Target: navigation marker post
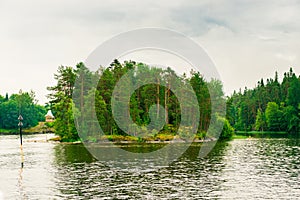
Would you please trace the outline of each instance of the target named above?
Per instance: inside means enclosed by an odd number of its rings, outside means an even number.
[[[21,168],[23,168],[24,159],[23,156],[23,151],[22,142],[23,144],[22,137],[22,131],[23,121],[22,123],[23,119],[23,118],[21,114],[20,114],[18,118],[19,122],[18,124],[19,128],[20,138],[20,142],[21,156],[22,161],[21,162]]]
[[[20,139],[21,149],[22,147],[22,130],[23,122],[22,124],[23,119],[22,115],[19,115],[18,119],[19,121],[18,127],[19,126]]]

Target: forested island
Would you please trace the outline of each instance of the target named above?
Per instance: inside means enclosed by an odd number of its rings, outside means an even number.
[[[77,64],[76,68],[65,66],[60,66],[55,77],[57,81],[57,85],[48,88],[51,93],[49,96],[51,108],[56,118],[54,125],[56,132],[63,141],[75,141],[79,139],[75,127],[74,116],[84,116],[88,115],[86,111],[90,112],[91,102],[95,101],[95,110],[97,117],[97,123],[100,125],[105,136],[97,136],[97,134],[86,138],[91,141],[98,141],[103,139],[114,140],[122,140],[145,141],[158,140],[163,141],[175,138],[180,138],[189,137],[189,133],[193,129],[193,125],[178,129],[181,122],[181,107],[176,95],[172,92],[171,87],[176,87],[179,93],[184,94],[192,89],[196,96],[200,115],[196,133],[191,138],[204,139],[212,119],[218,123],[224,125],[220,138],[227,139],[231,137],[233,133],[233,129],[227,120],[215,111],[212,115],[211,102],[209,88],[214,94],[215,104],[225,104],[224,94],[222,90],[222,83],[218,80],[212,79],[208,83],[199,72],[192,71],[188,77],[186,74],[179,76],[170,68],[163,69],[149,66],[143,63],[137,63],[133,61],[126,61],[122,64],[116,59],[108,68],[100,68],[95,72],[90,71],[81,63]],[[129,107],[129,113],[119,117],[127,118],[131,117],[134,123],[128,124],[128,128],[127,132],[123,131],[117,124],[113,116],[111,104],[113,90],[122,76],[131,71],[132,78],[122,86],[125,90],[129,90],[134,81],[138,81],[141,76],[145,79],[149,78],[154,83],[145,85],[135,90],[130,98]],[[150,110],[152,105],[161,105],[165,111],[163,118],[165,124],[160,130],[154,129],[147,129],[147,125],[151,122],[151,114]],[[187,95],[185,106],[189,111],[189,120],[193,121],[195,106],[189,100]],[[153,117],[157,118],[161,117],[162,108],[157,106]],[[85,120],[85,126],[91,126],[91,122]],[[80,97],[76,99],[72,98],[75,93]],[[97,80],[98,84],[93,86],[93,80]],[[189,89],[186,87],[187,83],[193,87]],[[138,136],[142,133],[143,137]],[[72,102],[77,100],[81,102]],[[75,86],[76,79],[78,82]]]

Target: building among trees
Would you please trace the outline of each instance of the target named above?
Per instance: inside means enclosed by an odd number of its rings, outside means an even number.
[[[45,116],[45,121],[48,122],[53,122],[55,119],[54,115],[52,114],[51,110],[48,110],[47,114]]]

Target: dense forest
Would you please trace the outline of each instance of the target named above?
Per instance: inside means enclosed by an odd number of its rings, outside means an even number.
[[[56,85],[48,88],[51,93],[49,95],[51,107],[56,118],[54,126],[57,134],[64,140],[79,140],[74,123],[82,123],[79,125],[91,127],[95,121],[89,120],[88,116],[95,110],[97,121],[101,127],[104,135],[117,135],[153,138],[162,134],[174,136],[184,137],[192,131],[197,134],[194,136],[202,139],[206,136],[211,121],[217,122],[215,124],[225,124],[220,138],[229,138],[233,133],[233,129],[225,118],[225,106],[224,109],[224,118],[222,115],[222,105],[226,101],[222,88],[221,81],[213,79],[207,82],[199,72],[191,71],[189,75],[184,74],[179,76],[170,68],[163,69],[149,66],[143,63],[137,63],[133,61],[126,61],[122,63],[115,59],[108,68],[100,67],[97,72],[91,72],[85,67],[83,63],[79,63],[75,68],[64,66],[60,66],[55,77],[57,81]],[[133,90],[129,97],[129,108],[128,113],[122,108],[126,107],[127,101],[122,102],[121,99],[128,95],[126,92]],[[95,141],[100,139],[96,134],[88,139]],[[212,111],[212,94],[216,109]],[[112,108],[112,101],[121,102],[115,105],[115,109]],[[120,127],[120,121],[127,122],[124,127]],[[143,82],[147,82],[150,84],[141,84],[141,87],[134,87]],[[118,85],[119,90],[114,90],[119,81],[123,83]],[[74,116],[85,120],[74,120]],[[192,95],[195,94],[195,98],[196,102],[193,101]],[[92,105],[95,105],[94,110]]]
[[[276,132],[280,131],[292,133],[297,133],[300,129],[299,121],[300,97],[300,78],[296,76],[291,67],[290,70],[284,74],[282,82],[279,81],[278,74],[276,71],[274,79],[270,78],[265,81],[262,79],[258,82],[256,87],[252,89],[245,88],[244,91],[234,92],[234,94],[227,99],[227,118],[232,126],[238,131],[272,131]]]
[[[21,113],[24,119],[23,123],[23,127],[26,128],[32,127],[37,125],[39,121],[44,121],[44,115],[46,114],[46,110],[44,106],[38,105],[35,99],[35,95],[32,91],[29,93],[20,91],[20,94],[12,94],[10,97],[7,93],[5,97],[0,95],[0,129],[18,129],[18,117]]]
[[[234,93],[226,99],[222,90],[222,83],[218,80],[207,81],[199,72],[192,71],[188,74],[178,75],[170,68],[163,69],[149,66],[143,63],[137,63],[133,61],[125,61],[124,64],[115,59],[107,68],[100,67],[98,71],[92,72],[81,62],[74,67],[60,66],[55,77],[57,85],[48,87],[51,107],[56,118],[54,126],[57,134],[66,141],[79,139],[75,124],[84,121],[80,126],[90,127],[98,123],[105,135],[130,135],[138,137],[144,136],[153,137],[164,134],[182,137],[192,131],[197,126],[196,137],[202,139],[208,136],[207,132],[211,123],[217,121],[224,125],[220,138],[227,139],[233,135],[234,130],[245,132],[254,131],[267,132],[284,132],[295,133],[299,132],[300,88],[300,78],[293,72],[292,68],[284,74],[281,82],[276,71],[274,78],[258,81],[257,86],[252,89],[245,89]],[[132,91],[129,100],[129,108],[128,112],[122,108],[128,106],[124,103],[116,104],[116,108],[112,109],[112,102],[119,101],[127,95],[126,91]],[[197,121],[197,124],[186,124],[184,129],[178,127],[185,121],[181,119],[184,107],[188,112],[188,121]],[[184,99],[180,94],[187,94],[192,91],[196,96],[197,112],[195,112],[195,103],[190,98],[186,98],[183,108],[180,102]],[[222,115],[222,102],[226,103],[226,117]],[[86,140],[96,141],[101,138],[94,135]],[[96,121],[88,117],[93,111],[97,117]],[[118,121],[127,121],[125,129]],[[144,81],[152,83],[134,87]],[[212,112],[212,101],[215,107],[220,108]],[[115,92],[116,85],[121,88]],[[160,122],[163,122],[162,128]]]

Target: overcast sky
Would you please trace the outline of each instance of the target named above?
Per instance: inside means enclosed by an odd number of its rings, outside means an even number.
[[[280,76],[292,66],[296,72],[300,73],[300,1],[291,1],[287,0],[277,1],[234,0],[222,1],[201,0],[197,1],[181,0],[166,1],[140,0],[111,0],[107,1],[95,0],[90,1],[68,0],[46,0],[42,1],[34,0],[0,0],[0,47],[1,57],[0,94],[10,93],[17,93],[21,88],[25,91],[34,90],[41,104],[46,102],[47,87],[55,84],[53,76],[59,65],[73,66],[80,61],[84,61],[91,52],[104,41],[121,32],[144,27],[158,27],[171,29],[183,33],[201,45],[215,63],[224,84],[224,89],[227,94],[244,87],[252,88],[261,77],[273,77],[276,69]]]

